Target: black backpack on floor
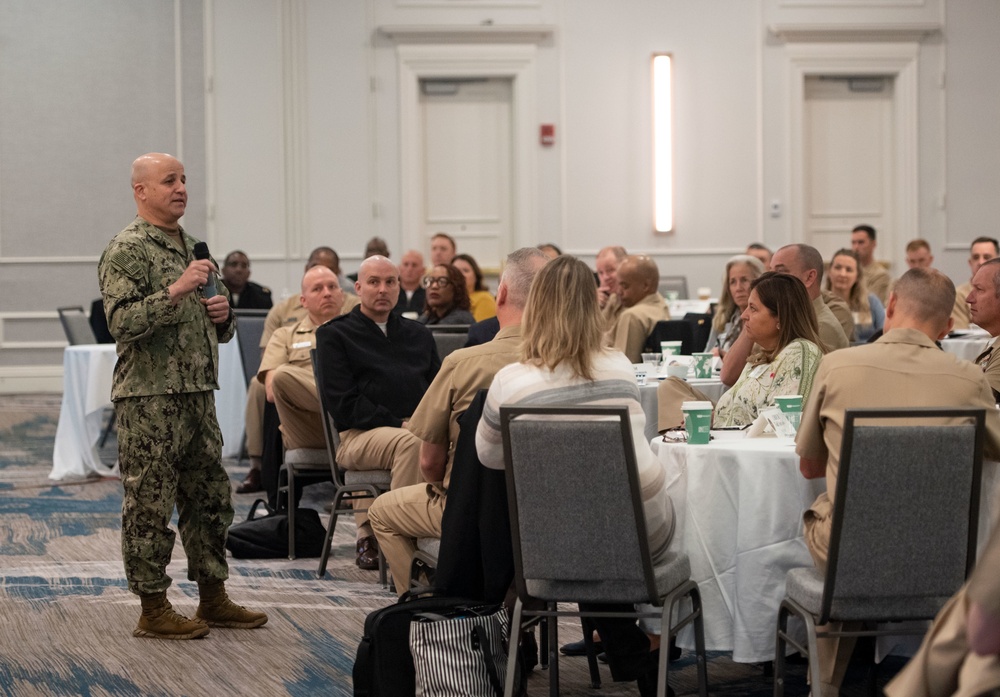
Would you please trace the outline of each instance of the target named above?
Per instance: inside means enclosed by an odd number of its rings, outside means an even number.
[[[287,512],[276,512],[262,499],[257,499],[252,506],[247,520],[230,527],[226,544],[235,559],[248,559],[288,558],[288,519]],[[322,524],[318,512],[310,508],[296,508],[295,557],[319,557],[322,553],[326,530]],[[267,515],[258,515],[258,506],[267,511]]]

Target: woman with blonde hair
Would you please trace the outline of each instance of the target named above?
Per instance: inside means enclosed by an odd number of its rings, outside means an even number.
[[[767,270],[759,259],[748,255],[736,255],[727,261],[723,283],[723,289],[713,321],[707,345],[703,349],[723,358],[742,330],[742,314],[745,310],[749,296],[751,283]]]
[[[855,330],[856,341],[866,341],[883,328],[885,313],[884,307],[876,295],[868,292],[863,270],[856,252],[845,248],[835,252],[831,261],[826,280],[826,289],[832,292],[847,303],[853,315]]]
[[[499,406],[519,403],[581,405],[626,405],[629,411],[650,549],[654,566],[663,561],[674,530],[673,508],[666,492],[665,472],[644,435],[645,419],[631,362],[621,352],[602,346],[603,325],[594,288],[593,272],[580,259],[563,255],[549,262],[538,272],[528,296],[521,323],[522,345],[520,362],[500,369],[491,385],[476,435],[477,452],[483,465],[497,470],[504,467],[502,440],[499,425]],[[655,694],[657,652],[650,652],[650,639],[631,620],[619,618],[594,618],[616,680],[638,680],[641,694]]]

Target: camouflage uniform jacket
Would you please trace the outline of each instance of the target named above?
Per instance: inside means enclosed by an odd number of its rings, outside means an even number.
[[[233,314],[224,324],[212,324],[197,292],[186,295],[176,307],[170,300],[168,287],[178,279],[193,259],[193,247],[197,241],[181,229],[186,251],[182,252],[158,228],[137,216],[134,221],[112,240],[100,258],[98,270],[99,281],[110,330],[117,343],[118,361],[115,368],[112,392],[112,400],[128,397],[199,392],[218,389],[218,342],[228,342],[235,333],[236,323]],[[218,293],[229,297],[224,285],[217,280]]]

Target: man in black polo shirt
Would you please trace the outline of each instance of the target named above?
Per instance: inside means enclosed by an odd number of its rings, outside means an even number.
[[[441,365],[432,335],[423,325],[392,313],[399,295],[399,272],[395,265],[383,256],[372,256],[361,263],[355,289],[361,303],[349,313],[336,318],[316,330],[316,343],[324,381],[319,386],[332,404],[333,418],[341,440],[337,455],[338,465],[349,470],[389,469],[392,473],[392,489],[423,482],[419,464],[420,440],[407,429],[407,422]],[[374,569],[377,565],[377,545],[365,512],[355,515],[358,525],[358,566]],[[367,507],[366,501],[357,507]]]

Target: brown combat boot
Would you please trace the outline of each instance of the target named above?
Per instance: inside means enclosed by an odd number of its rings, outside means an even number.
[[[209,634],[209,627],[203,622],[189,619],[173,610],[172,606],[166,598],[166,592],[140,595],[142,612],[137,625],[133,632],[134,637],[154,638],[174,640],[183,640],[199,638]]]
[[[234,603],[229,599],[222,581],[205,584],[199,583],[199,589],[200,601],[195,618],[206,623],[209,627],[236,628],[254,628],[264,625],[268,619],[265,613],[251,611]]]

